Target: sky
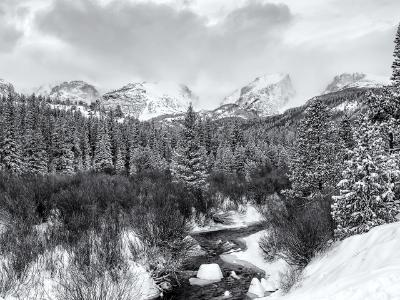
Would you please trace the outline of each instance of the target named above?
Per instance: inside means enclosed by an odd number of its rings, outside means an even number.
[[[118,88],[132,81],[163,81],[185,83],[199,96],[198,108],[216,108],[224,97],[262,75],[277,73],[289,73],[298,94],[296,100],[299,104],[322,91],[336,75],[345,72],[361,72],[390,78],[394,38],[397,26],[400,21],[400,0],[167,0],[0,0],[0,77],[12,83],[18,90],[27,92],[40,85],[72,80],[83,80],[94,85],[102,92]]]

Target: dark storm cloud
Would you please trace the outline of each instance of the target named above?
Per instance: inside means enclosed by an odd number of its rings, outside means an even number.
[[[292,18],[289,8],[285,5],[265,4],[254,1],[243,7],[233,11],[222,21],[214,25],[207,25],[208,20],[188,10],[178,10],[166,5],[151,3],[136,4],[119,1],[106,5],[101,5],[96,2],[87,0],[73,1],[60,0],[55,2],[51,9],[37,16],[36,25],[44,33],[54,36],[72,46],[89,60],[96,60],[110,68],[118,68],[149,79],[170,79],[188,82],[193,81],[198,74],[209,74],[209,76],[223,76],[230,72],[234,62],[240,65],[255,56],[259,55],[280,38],[280,30],[289,24]]]

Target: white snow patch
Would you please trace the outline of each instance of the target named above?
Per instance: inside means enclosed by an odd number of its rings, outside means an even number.
[[[212,264],[202,264],[199,268],[197,275],[197,278],[207,280],[216,280],[220,281],[223,277],[222,271],[221,270],[218,264],[214,263]]]
[[[254,295],[258,297],[263,297],[265,292],[265,291],[258,278],[253,278],[251,282],[248,290],[248,294],[250,295]]]
[[[242,239],[247,244],[247,249],[244,251],[240,251],[221,255],[221,259],[227,262],[235,264],[242,265],[249,267],[254,266],[264,271],[266,275],[267,280],[266,287],[268,282],[269,289],[275,290],[279,285],[280,277],[280,273],[287,268],[287,264],[281,259],[273,262],[267,262],[264,258],[264,254],[262,250],[259,246],[259,241],[262,236],[267,232],[265,231],[261,231]]]

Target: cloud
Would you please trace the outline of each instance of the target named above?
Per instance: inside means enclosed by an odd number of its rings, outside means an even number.
[[[0,6],[0,52],[8,52],[14,49],[19,39],[23,36],[23,32],[17,29],[15,25],[11,22],[10,21],[3,6]]]
[[[336,0],[126,0],[0,0],[0,10],[7,18],[0,17],[0,76],[16,83],[17,87],[25,88],[48,82],[64,80],[80,79],[96,84],[104,90],[117,88],[128,82],[139,80],[157,81],[169,80],[188,84],[200,97],[200,106],[206,108],[215,107],[223,97],[260,75],[278,72],[289,72],[300,96],[298,104],[321,91],[334,76],[342,72],[365,72],[389,77],[392,57],[394,33],[400,7],[400,0],[354,0],[350,1]]]
[[[255,59],[281,39],[281,31],[291,23],[292,16],[288,7],[284,5],[269,4],[253,1],[242,7],[233,11],[219,23],[210,26],[207,19],[187,9],[176,9],[166,4],[144,3],[133,3],[116,1],[103,5],[93,1],[85,0],[73,1],[57,0],[50,9],[37,16],[36,23],[40,31],[67,44],[88,61],[97,61],[98,72],[107,75],[114,73],[125,73],[126,77],[132,76],[152,80],[167,79],[196,85],[204,75],[217,79],[230,77],[229,74],[239,72],[240,66],[256,64]]]

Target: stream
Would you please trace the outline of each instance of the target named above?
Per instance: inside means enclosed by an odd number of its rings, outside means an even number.
[[[175,287],[172,292],[165,296],[164,299],[172,300],[211,299],[217,300],[222,299],[246,299],[246,295],[251,281],[253,277],[265,277],[264,271],[255,267],[247,267],[235,264],[226,263],[220,257],[220,255],[229,251],[241,251],[246,250],[246,244],[240,239],[258,232],[266,228],[260,223],[241,228],[224,229],[210,232],[195,233],[191,236],[197,240],[205,254],[198,256],[192,257],[184,265],[183,270],[178,277],[180,285]],[[224,276],[221,282],[215,283],[205,286],[191,286],[188,279],[195,276],[201,264],[208,264],[212,263],[217,263],[220,267]],[[241,279],[235,279],[229,275],[233,270]],[[231,296],[227,298],[223,297],[225,291],[229,291]]]

